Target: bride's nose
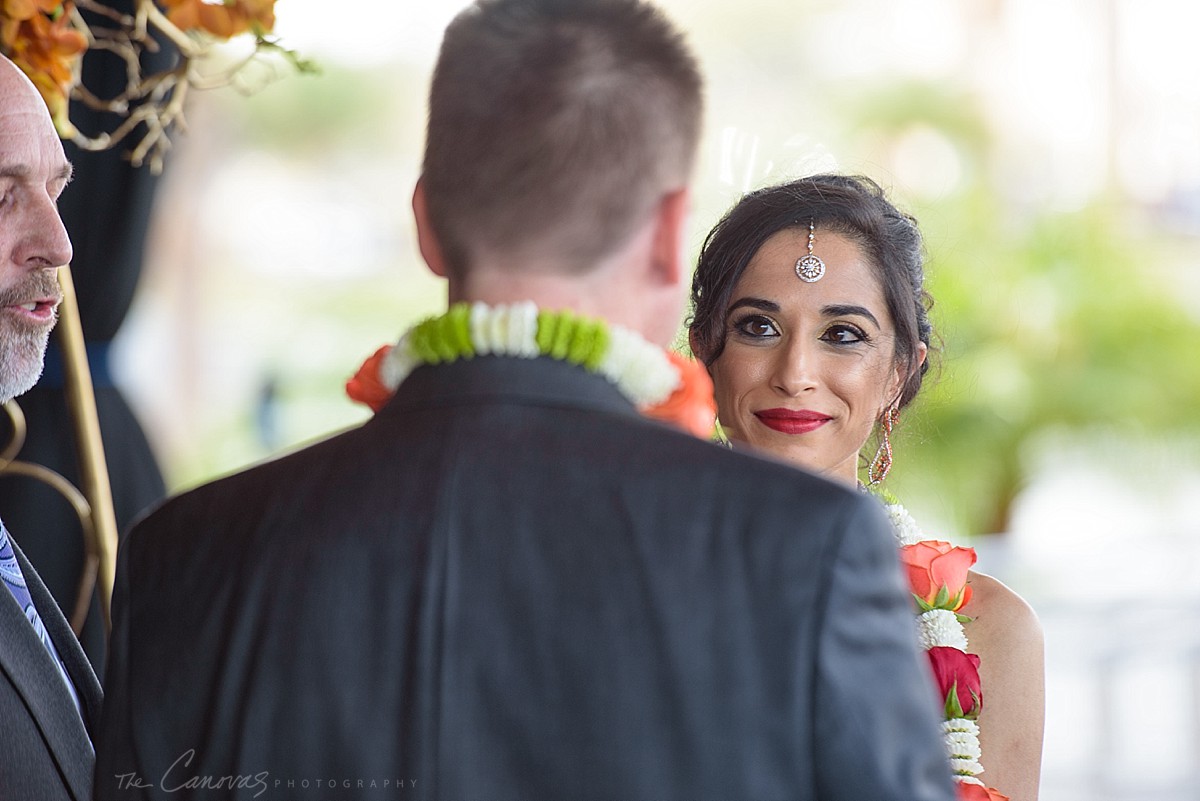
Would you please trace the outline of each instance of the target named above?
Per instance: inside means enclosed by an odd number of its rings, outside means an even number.
[[[798,339],[792,339],[783,346],[776,349],[771,379],[773,388],[778,392],[789,397],[795,397],[806,391],[817,388],[816,358],[815,349],[808,344]]]

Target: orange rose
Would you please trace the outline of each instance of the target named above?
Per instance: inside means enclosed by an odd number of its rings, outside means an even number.
[[[352,400],[365,404],[377,413],[389,400],[394,393],[380,381],[380,370],[383,360],[391,350],[392,345],[386,345],[379,348],[370,358],[366,360],[355,375],[346,383],[346,393]]]
[[[986,788],[982,786],[970,783],[958,782],[958,791],[957,795],[959,801],[1010,801],[1009,797],[1000,793],[993,788]]]
[[[716,410],[712,383],[705,367],[697,361],[685,357],[673,351],[668,351],[668,356],[680,373],[681,383],[665,401],[641,410],[643,414],[649,417],[671,423],[696,436],[705,439],[710,438],[713,432]]]
[[[956,612],[970,600],[972,593],[971,587],[967,585],[968,570],[976,561],[976,555],[973,549],[952,546],[947,542],[927,540],[900,548],[900,559],[906,570],[911,588],[919,606],[923,609],[943,609]]]

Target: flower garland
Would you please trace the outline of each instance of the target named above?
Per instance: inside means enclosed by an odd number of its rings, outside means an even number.
[[[957,783],[960,801],[1008,801],[1008,797],[985,785],[977,776],[983,772],[977,719],[982,709],[983,696],[979,672],[980,658],[975,654],[967,652],[968,643],[963,624],[971,619],[958,612],[971,600],[972,589],[967,582],[969,568],[977,561],[974,549],[952,546],[949,542],[927,539],[908,511],[893,498],[885,495],[882,499],[900,549],[900,558],[910,584],[917,612],[918,638],[929,659],[940,697],[944,699],[942,731]]]
[[[444,314],[427,319],[407,331],[395,345],[379,348],[346,384],[347,395],[378,412],[415,367],[489,355],[525,358],[547,357],[571,363],[605,377],[648,416],[674,423],[702,438],[711,434],[715,413],[711,382],[703,366],[653,345],[631,330],[567,311],[542,311],[529,301],[509,305],[455,304]]]

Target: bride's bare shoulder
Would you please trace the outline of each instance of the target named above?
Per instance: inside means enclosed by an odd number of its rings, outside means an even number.
[[[985,781],[1016,801],[1035,801],[1038,792],[1044,721],[1044,644],[1041,626],[1033,609],[1021,596],[1000,581],[986,574],[972,572],[967,580],[972,592],[971,600],[959,611],[972,618],[965,626],[970,651],[981,657],[980,672],[985,700],[979,720]]]
[[[990,575],[971,570],[968,575],[968,585],[972,590],[971,600],[960,611],[972,618],[972,627],[977,630],[988,629],[1011,629],[1015,633],[1036,634],[1041,639],[1041,627],[1035,612],[1025,599],[1002,582]]]
[[[999,579],[972,570],[967,577],[967,584],[971,589],[971,600],[959,611],[972,619],[967,632],[973,631],[976,637],[982,636],[989,640],[996,638],[1007,640],[1006,646],[1016,646],[1023,640],[1031,640],[1030,644],[1037,643],[1039,652],[1042,641],[1042,625],[1038,620],[1038,615],[1028,603]]]

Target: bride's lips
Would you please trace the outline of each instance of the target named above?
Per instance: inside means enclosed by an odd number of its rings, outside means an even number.
[[[776,431],[787,434],[799,434],[808,433],[819,428],[832,419],[829,415],[807,410],[793,410],[781,408],[775,408],[758,411],[753,414],[766,426]]]

